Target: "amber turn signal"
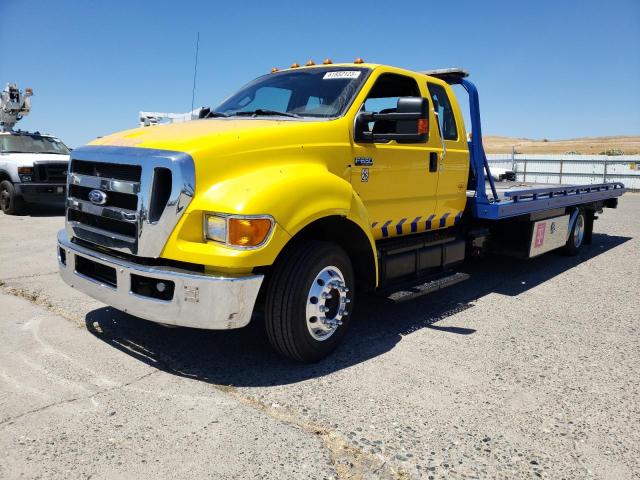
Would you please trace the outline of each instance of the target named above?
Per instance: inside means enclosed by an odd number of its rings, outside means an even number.
[[[428,120],[426,119],[419,119],[418,122],[418,134],[424,135],[423,134],[428,134]]]
[[[261,245],[267,239],[272,227],[272,220],[268,218],[229,218],[228,229],[228,244],[241,247],[253,247]]]

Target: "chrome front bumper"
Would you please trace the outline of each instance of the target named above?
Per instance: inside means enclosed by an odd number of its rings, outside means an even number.
[[[65,230],[58,232],[58,261],[60,273],[64,281],[72,287],[106,304],[128,313],[157,323],[205,329],[231,329],[244,327],[249,323],[264,275],[251,275],[240,277],[219,276],[195,273],[171,267],[159,266],[147,266],[134,263],[83,247],[70,241]],[[132,292],[132,275],[139,279],[156,281],[174,285],[173,294],[171,300],[164,300]],[[116,273],[112,281],[104,281],[100,275],[92,276],[78,272],[76,268],[78,257],[82,257],[81,264],[86,265],[100,264],[103,271]]]

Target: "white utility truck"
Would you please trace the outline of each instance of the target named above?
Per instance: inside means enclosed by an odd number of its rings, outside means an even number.
[[[27,88],[24,92],[20,91],[15,84],[8,83],[0,95],[0,208],[4,213],[13,215],[23,213],[29,204],[63,205],[66,197],[66,185],[70,150],[57,137],[37,132],[27,132],[13,129],[16,123],[30,113],[32,90]]]

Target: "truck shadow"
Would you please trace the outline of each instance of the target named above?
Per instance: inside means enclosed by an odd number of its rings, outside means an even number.
[[[35,205],[29,205],[26,215],[33,217],[44,217],[65,216],[65,207],[63,203],[60,204],[48,205],[33,204]]]
[[[425,328],[431,329],[433,335],[455,335],[462,342],[476,331],[464,326],[439,326],[434,324],[462,311],[472,308],[477,300],[491,293],[515,296],[628,241],[629,237],[594,234],[592,246],[585,246],[578,257],[566,257],[552,253],[528,260],[499,257],[486,258],[470,262],[463,270],[472,275],[469,280],[441,291],[401,304],[394,304],[383,298],[372,295],[361,295],[356,300],[358,306],[347,336],[336,352],[319,363],[308,365],[295,364],[276,355],[268,344],[261,319],[257,318],[245,329],[226,331],[212,331],[181,328],[170,329],[129,315],[109,307],[99,309],[89,312],[86,317],[86,328],[99,339],[149,365],[169,373],[217,385],[250,386],[268,386],[294,383],[311,378],[323,376],[374,358],[392,349],[404,336]]]

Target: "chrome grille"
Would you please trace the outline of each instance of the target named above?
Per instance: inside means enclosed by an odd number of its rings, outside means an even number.
[[[65,183],[67,179],[68,162],[46,162],[48,163],[34,162],[34,181],[40,183]]]
[[[141,166],[137,165],[132,165],[109,163],[103,163],[80,160],[72,160],[71,171],[84,175],[95,177],[101,177],[120,180],[139,182],[141,178]]]
[[[147,257],[158,257],[166,241],[193,196],[194,184],[194,170],[193,161],[189,155],[179,152],[123,147],[89,146],[74,150],[68,177],[67,228],[69,235],[109,248]]]

